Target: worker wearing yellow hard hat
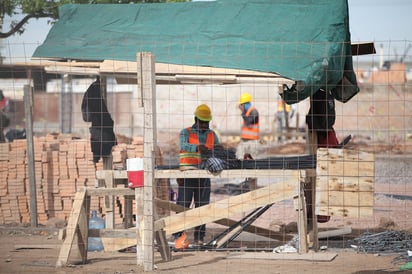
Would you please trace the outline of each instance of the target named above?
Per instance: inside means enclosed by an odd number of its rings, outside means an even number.
[[[258,148],[259,148],[260,140],[259,117],[259,113],[255,106],[252,105],[252,96],[248,93],[243,93],[240,97],[238,106],[241,112],[242,121],[241,128],[241,135],[240,133],[241,140],[238,146],[236,151],[236,155],[238,159],[252,159],[258,157],[259,153]],[[247,182],[247,186],[252,190],[257,189],[257,178],[249,178]]]
[[[242,105],[246,103],[250,103],[252,100],[252,96],[248,93],[243,93],[240,98],[239,103],[239,105]]]
[[[252,96],[248,93],[243,93],[239,100],[239,108],[241,111],[242,120],[241,135],[240,134],[241,139],[245,141],[254,140],[259,140],[260,136],[259,135],[259,114],[256,108],[252,104]]]
[[[215,132],[209,128],[209,123],[212,119],[212,114],[210,108],[205,104],[201,104],[194,110],[194,125],[181,130],[179,139],[180,143],[180,166],[181,170],[197,168],[202,161],[202,156],[219,144],[219,139]],[[210,178],[182,178],[177,180],[179,185],[178,190],[177,204],[189,209],[193,199],[196,208],[210,203],[210,199],[211,186]],[[194,232],[194,238],[195,244],[199,244],[203,243],[205,235],[206,225],[196,226]],[[187,247],[187,235],[182,231],[174,234],[176,248],[183,248]]]
[[[205,104],[200,104],[196,109],[194,113],[195,117],[199,119],[200,121],[205,122],[210,122],[212,119],[211,111],[209,107]]]

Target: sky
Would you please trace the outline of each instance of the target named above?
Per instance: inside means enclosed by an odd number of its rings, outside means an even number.
[[[404,53],[408,45],[412,43],[412,0],[348,0],[351,38],[352,42],[357,42],[374,41],[377,52],[382,45],[383,47],[383,53],[386,59],[396,59],[401,57]],[[6,57],[5,63],[11,63],[29,61],[35,49],[44,41],[51,26],[46,22],[50,19],[31,19],[26,26],[26,31],[21,35],[17,34],[7,39],[3,40],[2,56]],[[406,60],[412,61],[412,47],[407,55]],[[5,18],[5,25],[7,26],[11,19]]]

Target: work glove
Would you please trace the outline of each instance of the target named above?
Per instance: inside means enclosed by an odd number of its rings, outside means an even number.
[[[204,145],[199,145],[198,148],[198,153],[199,151],[202,155],[203,154],[207,153],[208,150],[206,146]]]

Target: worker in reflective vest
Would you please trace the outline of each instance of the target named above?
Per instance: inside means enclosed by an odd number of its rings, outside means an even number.
[[[236,151],[236,155],[238,159],[254,159],[259,157],[260,134],[259,125],[259,115],[258,111],[252,104],[252,96],[248,93],[243,93],[240,98],[239,103],[239,108],[241,111],[242,123],[240,136],[241,140],[238,146]],[[246,182],[249,190],[253,190],[257,188],[257,178],[248,178]]]
[[[241,139],[245,141],[254,140],[260,140],[259,131],[259,114],[256,108],[251,104],[252,98],[249,93],[244,93],[241,97],[239,103],[239,108],[241,111],[242,121],[241,136],[240,134]]]
[[[295,108],[288,104],[281,98],[279,98],[277,104],[276,121],[277,139],[279,143],[282,143],[286,138],[284,135],[285,131],[289,126],[289,119],[292,119],[294,115],[295,109]]]
[[[202,160],[202,156],[219,144],[219,139],[215,132],[209,128],[209,123],[212,119],[211,110],[205,103],[197,107],[194,113],[194,117],[195,123],[190,127],[183,129],[180,133],[180,164],[181,170],[189,169],[198,166]],[[210,203],[210,193],[211,189],[210,182],[210,178],[178,178],[178,191],[177,204],[189,208],[193,199],[196,208]],[[206,225],[205,224],[195,227],[194,236],[194,240],[195,244],[203,244],[206,230]],[[174,234],[175,240],[175,247],[179,249],[186,247],[187,241],[182,241],[182,237],[186,238],[188,236],[183,231]]]

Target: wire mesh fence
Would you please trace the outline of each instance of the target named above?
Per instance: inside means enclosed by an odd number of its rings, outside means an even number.
[[[298,187],[308,176],[305,170],[312,169],[319,175],[319,158],[302,158],[310,156],[307,117],[311,104],[309,98],[294,104],[284,104],[280,96],[285,84],[290,86],[291,81],[278,75],[249,71],[166,64],[156,64],[154,112],[155,122],[155,170],[178,171],[179,176],[157,178],[154,184],[157,214],[166,221],[166,237],[174,253],[182,252],[174,243],[185,230],[188,243],[184,250],[261,251],[272,253],[298,252],[300,219],[299,202],[296,198],[300,191]],[[96,177],[96,171],[106,169],[104,159],[110,157],[112,170],[127,172],[126,159],[149,157],[145,152],[145,134],[151,134],[145,121],[145,111],[142,105],[142,94],[138,87],[138,67],[136,62],[107,61],[101,62],[56,62],[30,61],[30,56],[19,56],[19,62],[1,65],[0,85],[9,108],[3,110],[10,123],[3,127],[5,142],[0,144],[1,152],[0,224],[24,224],[30,222],[30,193],[25,128],[24,89],[31,88],[34,96],[33,108],[34,150],[38,221],[43,225],[56,218],[68,223],[73,206],[75,194],[82,187],[104,187],[105,181]],[[319,236],[319,246],[334,251],[351,247],[353,240],[363,232],[388,230],[409,231],[412,225],[409,216],[412,198],[411,174],[410,167],[412,160],[412,97],[410,58],[407,49],[403,55],[379,53],[373,56],[353,57],[360,92],[345,104],[334,99],[335,120],[332,126],[339,144],[351,136],[342,149],[354,152],[356,156],[328,159],[324,167],[332,172],[324,174],[326,184],[321,188],[322,179],[317,178],[318,199],[312,200],[321,211],[306,213],[310,220],[315,215]],[[205,121],[214,134],[214,144],[220,144],[225,151],[224,157],[212,157],[226,161],[235,159],[240,163],[232,170],[220,162],[196,167],[208,172],[198,174],[199,180],[189,173],[193,170],[179,171],[182,165],[182,152],[199,152],[181,144],[192,138],[192,129],[201,126]],[[244,121],[239,105],[245,92],[251,96],[248,108],[255,107],[259,114],[259,139],[255,144],[251,158],[235,156],[229,152],[238,150],[242,142],[241,131]],[[85,93],[96,79],[101,83],[98,118],[103,123],[102,105],[106,106],[109,123],[98,125],[103,132],[94,139],[92,122],[84,122],[82,107]],[[129,228],[138,225],[136,201],[120,194],[112,201],[114,228]],[[102,218],[108,216],[107,197],[91,197],[90,209],[96,210]],[[130,239],[123,244],[120,240],[104,242],[106,250],[125,250],[134,246]],[[105,139],[105,129],[112,129],[116,137],[114,146],[109,145],[110,154],[101,155],[103,147],[112,140]],[[401,44],[407,48],[411,41],[380,41],[390,49],[397,48]],[[117,188],[128,188],[128,179],[124,177],[114,182]],[[212,113],[198,114],[198,107],[204,103]],[[373,155],[373,160],[364,161],[364,154]],[[199,208],[204,205],[209,209],[196,211],[188,208]],[[92,151],[97,142],[99,151]],[[230,272],[228,265],[221,272]],[[261,264],[255,259],[251,265]],[[200,142],[206,143],[206,134]],[[94,106],[97,101],[88,101]]]

